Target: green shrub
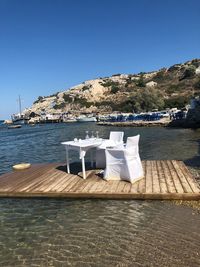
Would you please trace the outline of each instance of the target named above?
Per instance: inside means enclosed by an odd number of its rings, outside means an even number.
[[[161,93],[157,90],[156,89],[152,89],[146,88],[141,92],[137,94],[134,100],[134,109],[136,109],[136,111],[141,111],[139,110],[146,111],[151,111],[154,109],[162,109],[164,105],[163,97]]]
[[[85,85],[82,87],[82,91],[85,91],[90,89],[91,87],[91,85]]]
[[[71,98],[69,94],[65,94],[64,92],[63,97],[64,101],[67,103],[72,103],[73,100],[72,97]]]
[[[37,100],[32,103],[35,104],[41,102],[42,102],[43,98],[42,96],[39,96]]]
[[[113,94],[117,93],[120,89],[118,86],[114,85],[112,85],[111,88],[111,93]]]
[[[125,88],[126,87],[127,87],[132,84],[135,84],[135,82],[136,81],[132,80],[132,76],[130,74],[126,80]]]
[[[57,93],[55,93],[48,96],[50,97],[57,97],[59,93],[58,91]]]
[[[113,74],[112,77],[118,76],[122,75],[119,73],[117,74]]]
[[[200,65],[200,60],[196,59],[195,59],[191,61],[191,64],[196,68],[198,68]]]
[[[182,77],[179,79],[181,80],[194,77],[195,75],[195,70],[196,68],[195,67],[191,65],[192,66],[187,67],[184,72]]]
[[[119,105],[120,105],[122,104],[118,104],[112,101],[106,100],[99,102],[95,104],[95,106],[100,107],[109,107],[113,110],[119,110],[120,112]]]
[[[189,102],[190,96],[174,96],[176,97],[172,97],[168,99],[165,99],[165,108],[172,108],[176,107],[180,109],[185,107]]]
[[[165,93],[172,94],[182,90],[182,85],[180,84],[172,84],[170,85],[169,85],[168,89],[167,87],[165,91],[167,92]]]
[[[146,86],[143,76],[141,76],[138,80],[136,80],[135,84],[137,85],[135,86],[141,87],[145,87]]]
[[[158,90],[145,88],[144,90],[136,93],[127,99],[122,103],[119,104],[117,110],[124,112],[132,112],[134,109],[134,112],[149,111],[153,110],[154,109],[163,109],[164,105],[164,102],[163,97]]]
[[[138,75],[142,75],[142,76],[147,73],[145,72],[139,72]]]
[[[93,105],[95,105],[94,102],[88,102],[86,98],[80,98],[76,96],[74,99],[74,104],[78,104],[82,107],[84,107],[88,108]]]
[[[53,108],[56,109],[63,109],[66,105],[67,104],[63,102],[59,104],[55,104]]]
[[[158,82],[162,82],[166,79],[166,75],[165,71],[167,71],[165,69],[161,69],[153,78],[154,81]]]
[[[168,68],[168,72],[172,72],[177,71],[181,69],[181,65],[180,64],[176,64],[174,65],[173,65]]]
[[[196,83],[195,81],[194,88],[196,89],[200,89],[200,78]]]
[[[117,82],[115,82],[111,80],[107,79],[108,80],[102,80],[105,82],[101,84],[103,85],[101,86],[107,87],[114,86],[118,86],[119,83]]]

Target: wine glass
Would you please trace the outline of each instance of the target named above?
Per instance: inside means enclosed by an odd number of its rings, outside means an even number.
[[[100,132],[96,131],[96,138],[99,139],[99,133]]]
[[[88,133],[90,132],[86,131],[86,134],[85,139],[89,139],[89,134]]]
[[[94,138],[94,131],[91,131],[91,138]]]

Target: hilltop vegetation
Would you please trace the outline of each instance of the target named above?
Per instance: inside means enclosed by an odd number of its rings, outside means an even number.
[[[41,110],[52,113],[59,112],[110,112],[114,111],[133,112],[149,111],[153,109],[157,109],[161,110],[168,107],[174,107],[181,108],[185,106],[193,96],[196,96],[200,94],[200,59],[196,59],[180,64],[176,64],[168,68],[163,68],[157,71],[146,73],[142,72],[138,74],[131,74],[127,75],[123,74],[115,74],[110,77],[100,78],[84,82],[67,90],[45,97],[39,96],[31,108],[31,112],[40,113]]]

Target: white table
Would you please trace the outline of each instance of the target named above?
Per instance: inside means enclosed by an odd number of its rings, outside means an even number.
[[[70,173],[69,153],[69,150],[74,150],[79,152],[79,157],[82,161],[82,165],[83,179],[86,179],[85,166],[85,156],[87,151],[93,148],[99,147],[103,142],[106,139],[85,139],[87,140],[73,141],[69,141],[60,143],[65,146],[66,152],[67,171],[67,173]],[[93,168],[93,159],[92,150],[91,153],[91,165]]]

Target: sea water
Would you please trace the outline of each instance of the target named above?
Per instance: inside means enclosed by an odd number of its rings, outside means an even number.
[[[37,199],[6,199],[0,198],[0,266],[177,266],[200,266],[199,248],[200,244],[200,214],[190,207],[178,206],[169,201],[101,200]],[[0,174],[10,171],[13,165],[20,162],[40,163],[45,162],[65,162],[65,152],[61,142],[85,137],[85,130],[99,132],[99,137],[108,138],[110,130],[124,131],[125,137],[140,134],[140,154],[142,159],[172,159],[183,160],[188,167],[199,169],[200,163],[199,149],[200,139],[200,132],[187,129],[151,128],[112,127],[98,126],[94,123],[71,123],[67,124],[50,124],[31,126],[24,126],[19,129],[9,129],[0,126]],[[78,161],[78,155],[73,150],[70,154],[71,161]]]

